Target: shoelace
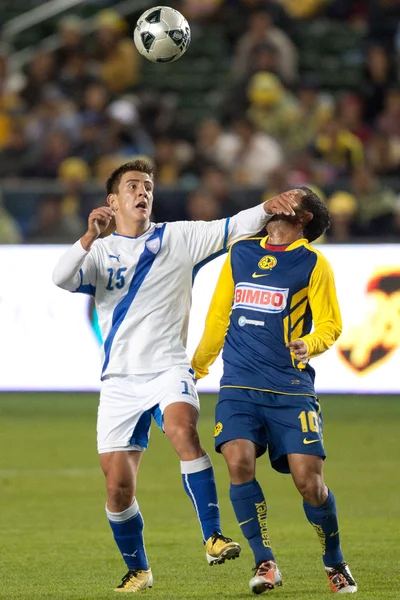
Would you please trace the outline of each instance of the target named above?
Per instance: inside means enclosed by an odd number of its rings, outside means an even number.
[[[135,569],[130,569],[122,579],[121,584],[121,586],[130,580],[132,576],[137,577],[138,573],[139,570]]]
[[[271,568],[269,564],[264,561],[257,566],[252,569],[256,574],[258,571],[261,576],[265,574],[269,571],[271,570]]]
[[[212,543],[214,544],[217,540],[221,540],[227,543],[232,542],[232,539],[224,536],[220,533],[219,532],[215,532],[212,536]]]
[[[345,563],[341,563],[335,567],[329,572],[329,576],[332,580],[337,576],[341,576],[344,578],[348,585],[354,586],[356,584],[352,577],[350,575],[347,569],[347,564]]]

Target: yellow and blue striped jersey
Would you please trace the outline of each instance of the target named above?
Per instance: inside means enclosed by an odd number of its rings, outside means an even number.
[[[233,245],[223,266],[208,312],[205,329],[191,363],[198,379],[207,375],[209,366],[214,362],[223,347],[224,370],[220,387],[236,387],[300,395],[315,395],[314,383],[315,371],[309,364],[299,363],[285,344],[300,338],[307,344],[310,359],[328,350],[340,335],[342,326],[332,270],[326,258],[304,239],[298,240],[281,251],[271,246],[266,247],[267,241],[266,237],[241,240]]]

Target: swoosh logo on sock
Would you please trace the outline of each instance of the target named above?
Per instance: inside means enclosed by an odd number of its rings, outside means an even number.
[[[339,534],[339,530],[330,534],[330,537],[333,537]]]
[[[243,522],[239,523],[239,526],[241,526],[248,523],[253,520],[254,520],[254,516],[253,518],[251,518]]]

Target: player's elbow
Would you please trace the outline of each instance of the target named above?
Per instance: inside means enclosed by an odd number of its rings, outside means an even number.
[[[52,280],[53,282],[57,287],[64,288],[65,284],[62,277],[57,268],[55,268],[52,274]]]
[[[334,341],[335,343],[341,334],[343,329],[342,324],[343,323],[337,323],[335,326],[333,335]]]
[[[55,285],[60,288],[69,291],[70,291],[74,288],[71,288],[71,284],[70,280],[66,279],[65,275],[56,267],[53,272],[52,275],[52,280]]]

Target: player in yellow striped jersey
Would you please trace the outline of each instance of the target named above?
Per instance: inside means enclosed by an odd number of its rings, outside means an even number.
[[[267,236],[239,241],[232,246],[221,273],[206,320],[206,327],[192,362],[197,379],[205,376],[222,348],[224,369],[216,412],[215,440],[217,451],[222,453],[227,463],[231,480],[230,496],[239,524],[253,551],[256,565],[250,588],[255,594],[282,585],[282,577],[274,558],[267,528],[267,507],[263,493],[255,477],[256,459],[268,449],[271,465],[281,473],[290,473],[301,496],[306,517],[314,528],[321,543],[324,563],[332,592],[337,593],[354,593],[358,589],[341,552],[335,497],[325,484],[323,477],[323,461],[325,457],[322,436],[322,416],[314,385],[315,372],[308,361],[329,349],[340,335],[342,327],[332,271],[327,259],[309,244],[329,228],[329,213],[323,202],[307,187],[296,190],[297,209],[294,216],[275,215],[266,226]]]

